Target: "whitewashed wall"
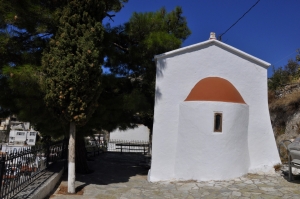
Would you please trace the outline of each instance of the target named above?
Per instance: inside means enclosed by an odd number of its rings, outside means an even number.
[[[249,112],[248,105],[236,103],[216,102],[194,101],[188,101],[180,103],[179,128],[175,164],[175,178],[178,180],[195,180],[199,181],[212,180],[222,180],[234,178],[248,173],[249,164],[248,141],[247,130],[248,132],[248,118]],[[215,112],[222,113],[222,132],[214,132],[214,117]]]
[[[249,108],[248,145],[250,161],[249,172],[271,172],[274,165],[280,162],[270,121],[267,97],[267,68],[270,64],[263,61],[216,40],[210,40],[198,44],[157,56],[157,65],[156,88],[154,117],[153,136],[152,159],[151,171],[149,171],[149,181],[155,181],[170,180],[175,179],[175,163],[179,117],[179,104],[184,101],[187,96],[196,83],[202,79],[208,77],[221,77],[231,82],[241,94]]]

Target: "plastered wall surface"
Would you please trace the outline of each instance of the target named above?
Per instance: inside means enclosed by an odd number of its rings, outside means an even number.
[[[175,172],[175,163],[178,137],[177,137],[179,122],[180,103],[184,101],[197,82],[206,77],[220,77],[225,79],[232,83],[242,96],[245,102],[249,107],[248,139],[249,163],[249,172],[271,172],[274,165],[280,162],[270,121],[267,98],[267,68],[269,64],[231,47],[218,41],[208,41],[156,57],[157,61],[157,67],[156,88],[154,118],[153,130],[152,159],[151,171],[149,171],[149,181],[157,181],[172,180],[176,179]]]
[[[248,138],[247,134],[248,128],[248,118],[249,112],[248,105],[236,103],[218,102],[192,101],[188,101],[180,103],[179,118],[179,126],[175,164],[175,178],[178,180],[190,180],[190,179],[199,181],[214,180],[222,180],[234,178],[246,174],[249,167]],[[222,113],[222,132],[214,132],[214,118],[215,113]]]

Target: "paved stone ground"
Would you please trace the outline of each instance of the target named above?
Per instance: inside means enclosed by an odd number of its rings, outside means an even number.
[[[147,173],[148,169],[138,166],[137,161],[128,161],[126,155],[119,157],[108,154],[102,154],[90,163],[91,168],[95,170],[94,173],[86,175],[77,175],[76,185],[81,191],[81,195],[68,195],[59,193],[60,189],[67,185],[67,178],[65,175],[60,184],[61,188],[57,188],[54,194],[49,198],[54,199],[69,199],[73,198],[96,199],[146,199],[150,198],[157,199],[163,199],[167,198],[174,199],[198,199],[206,198],[210,199],[215,198],[227,199],[231,198],[248,199],[274,199],[279,198],[288,199],[300,199],[300,180],[296,180],[292,182],[288,182],[286,178],[281,173],[277,173],[273,175],[255,175],[251,174],[228,181],[189,182],[155,183],[149,183],[147,180]]]

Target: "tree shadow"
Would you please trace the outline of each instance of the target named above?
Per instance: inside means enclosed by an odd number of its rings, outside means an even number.
[[[155,103],[157,103],[157,101],[161,99],[162,95],[162,94],[159,87],[157,87],[155,91]]]
[[[145,157],[141,154],[117,153],[103,153],[93,158],[94,160],[88,162],[90,169],[95,172],[88,174],[76,174],[76,180],[84,184],[79,186],[82,188],[90,184],[105,185],[115,183],[121,183],[128,182],[130,178],[137,175],[142,176],[141,180],[147,180],[147,176],[149,168],[144,167],[139,165],[141,161],[143,161]],[[67,172],[66,171],[61,181],[67,181]]]

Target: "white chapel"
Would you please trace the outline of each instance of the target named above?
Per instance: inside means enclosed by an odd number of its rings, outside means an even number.
[[[206,181],[211,180],[226,180],[235,178],[248,173],[274,173],[274,165],[280,163],[280,161],[270,120],[267,91],[267,69],[270,64],[244,52],[215,39],[215,34],[211,33],[209,40],[196,44],[155,56],[157,69],[152,148],[152,161],[148,176],[148,180],[152,182],[161,181],[186,180]]]

